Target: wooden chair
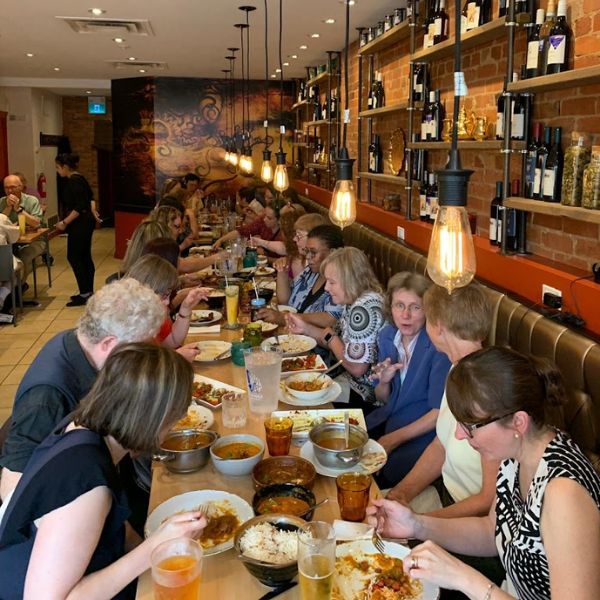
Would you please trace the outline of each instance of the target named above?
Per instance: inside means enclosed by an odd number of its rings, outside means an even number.
[[[7,281],[11,287],[11,291],[13,318],[13,325],[17,326],[17,312],[16,308],[17,296],[19,300],[19,308],[23,313],[23,297],[21,285],[22,284],[19,271],[14,268],[13,255],[13,248],[11,244],[0,245],[0,281]]]

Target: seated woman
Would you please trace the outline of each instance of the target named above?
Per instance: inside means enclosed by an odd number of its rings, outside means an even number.
[[[463,439],[456,439],[455,434],[457,424],[443,396],[436,424],[436,436],[422,454],[412,469],[388,494],[388,498],[412,505],[415,510],[439,516],[479,516],[487,513],[493,501],[495,480],[499,462],[487,456],[481,456]],[[427,333],[437,350],[446,354],[452,364],[480,349],[491,328],[492,320],[491,306],[484,291],[478,284],[474,283],[455,290],[449,295],[445,289],[433,284],[423,295]],[[441,502],[434,489],[428,487],[442,476]]]
[[[307,259],[307,266],[292,284],[292,292],[287,298],[287,304],[303,314],[307,322],[323,327],[332,326],[340,317],[343,311],[343,307],[333,303],[330,293],[325,289],[325,278],[321,271],[322,262],[335,250],[344,246],[341,230],[337,227],[332,225],[319,225],[311,230],[306,239],[305,248]],[[258,313],[259,318],[281,325],[286,325],[285,314],[269,308],[265,308]],[[277,288],[279,301],[279,287],[282,280],[288,281],[288,274],[283,272],[279,263]]]
[[[451,589],[459,590],[470,598],[496,600],[511,598],[596,600],[600,589],[600,476],[577,445],[564,433],[549,425],[548,407],[564,405],[566,397],[560,374],[550,363],[527,357],[507,348],[491,347],[470,354],[459,361],[448,377],[446,392],[450,408],[458,423],[455,435],[495,461],[502,461],[496,481],[496,502],[487,515],[479,518],[442,519],[415,514],[408,508],[390,500],[376,500],[368,510],[369,520],[386,537],[414,537],[428,541],[414,548],[404,562],[404,569],[414,577]],[[483,575],[444,551],[437,544],[456,552],[481,556],[499,555],[508,576],[506,593]]]
[[[179,513],[165,521],[156,532],[127,553],[125,525],[129,510],[119,480],[116,464],[129,454],[154,450],[174,424],[187,413],[194,372],[186,361],[171,350],[149,343],[123,344],[112,352],[92,389],[76,409],[34,452],[0,522],[0,588],[3,600],[27,598],[132,598],[124,588],[150,567],[150,554],[159,543],[177,537],[197,537],[207,522],[200,512]]]
[[[388,488],[399,482],[412,468],[419,457],[435,436],[435,428],[450,362],[445,354],[436,350],[425,329],[425,313],[423,307],[423,295],[431,284],[430,280],[417,273],[404,272],[393,275],[388,282],[385,303],[385,313],[389,324],[381,330],[378,342],[378,363],[373,369],[373,377],[376,382],[375,395],[384,405],[371,413],[367,419],[367,425],[373,437],[372,430],[382,430],[383,435],[378,440],[388,454],[387,463],[377,476],[380,487]]]
[[[192,310],[200,301],[208,298],[209,289],[199,287],[191,288],[180,305],[174,321],[170,317],[170,309],[171,296],[178,283],[178,278],[176,269],[164,259],[154,254],[147,254],[139,259],[129,270],[126,275],[148,286],[158,295],[165,306],[165,320],[155,340],[165,347],[175,349],[189,361],[193,361],[198,352],[195,343],[183,344],[188,334]]]
[[[376,399],[373,385],[369,378],[371,366],[377,359],[377,338],[385,322],[383,315],[383,299],[381,287],[365,254],[359,249],[352,247],[345,247],[334,251],[321,263],[320,272],[325,278],[325,290],[330,294],[332,302],[344,306],[342,314],[338,322],[333,326],[323,327],[310,323],[306,315],[288,314],[289,333],[310,335],[322,346],[329,349],[333,356],[331,361],[341,361],[345,371],[337,379],[344,389],[343,396],[339,403],[348,406],[360,408],[367,413],[375,407]]]
[[[264,240],[259,237],[252,237],[252,241],[255,246],[266,250],[279,257],[283,257],[289,263],[291,268],[295,268],[297,273],[304,269],[303,257],[299,257],[297,247],[294,238],[294,225],[296,221],[301,215],[294,209],[290,207],[287,211],[281,210],[279,222],[282,234],[282,241],[273,240],[273,241]],[[276,258],[274,262],[281,261],[281,258]]]

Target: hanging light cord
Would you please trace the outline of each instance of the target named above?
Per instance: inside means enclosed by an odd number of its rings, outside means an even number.
[[[243,137],[245,129],[245,63],[244,40],[244,28],[240,26],[240,38],[242,66],[241,65],[242,73],[242,124],[241,128],[242,132],[242,148],[243,146]]]
[[[265,54],[265,150],[269,148],[268,122],[269,110],[269,86],[268,75],[269,71],[268,50],[268,11],[267,0],[264,0],[265,14]]]
[[[231,97],[230,97],[232,116],[232,139],[235,140],[236,115],[235,112],[235,78],[234,74],[235,66],[235,57],[230,59],[231,67],[231,80],[230,87]]]
[[[250,32],[249,17],[249,12],[247,9],[246,14],[246,84],[246,108],[247,112],[246,119],[247,135],[248,147],[250,147],[250,82],[249,70],[250,56],[250,47],[249,36]]]
[[[280,136],[279,151],[283,152],[283,133],[282,129],[283,123],[283,81],[282,48],[282,38],[283,20],[282,16],[283,8],[283,1],[279,0],[279,37],[278,52],[280,75]]]
[[[344,99],[345,109],[344,113],[349,109],[348,74],[348,58],[349,36],[350,5],[349,0],[346,0],[345,5],[346,9],[345,24],[345,34],[344,67]],[[347,132],[347,128],[346,115],[344,114],[344,117],[342,133],[342,148],[346,148]]]

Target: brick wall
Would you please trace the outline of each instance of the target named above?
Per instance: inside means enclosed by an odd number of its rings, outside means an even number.
[[[528,247],[533,254],[569,267],[580,268],[588,272],[591,264],[600,260],[599,225],[540,214],[529,214],[528,219]],[[555,127],[563,126],[563,148],[569,144],[572,130],[586,132],[593,143],[600,144],[600,84],[538,94],[534,100],[533,119]],[[502,87],[506,72],[507,34],[501,33],[497,40],[463,52],[462,63],[470,93],[465,103],[466,111],[487,116],[489,122],[495,122],[496,98]],[[483,237],[488,237],[489,206],[495,191],[495,182],[502,179],[502,156],[496,151],[461,151],[462,166],[475,170],[470,182],[468,211],[477,213],[477,234]],[[568,19],[574,33],[572,51],[575,68],[600,64],[600,0],[569,0]],[[387,105],[408,99],[409,40],[404,40],[397,45],[382,52],[375,57],[375,68],[382,71]],[[351,156],[357,157],[358,62],[356,41],[350,50],[349,86],[352,122],[349,126],[348,137]],[[453,58],[448,58],[430,64],[431,89],[439,88],[448,113],[452,112]],[[391,132],[398,127],[408,131],[408,113],[402,112],[373,119],[373,131],[380,134],[385,157]],[[404,212],[406,196],[401,187],[372,181],[372,201],[380,206],[387,193],[401,193]],[[515,70],[519,71],[525,55],[525,33],[519,30],[515,47]],[[445,151],[428,152],[428,170],[442,168],[448,156]],[[368,87],[368,58],[363,60],[363,111],[366,107]],[[520,177],[521,160],[514,156],[511,167],[511,180]],[[366,172],[367,128],[364,120],[362,146],[363,168]],[[449,9],[451,38],[453,34],[454,2]],[[418,211],[416,187],[413,196],[413,215]],[[416,50],[422,48],[422,32],[417,35]],[[362,199],[366,199],[366,181],[362,182]],[[546,8],[547,0],[539,0],[539,6]],[[494,5],[493,15],[497,15],[497,1]],[[420,124],[415,117],[416,128]]]
[[[98,174],[96,150],[93,146],[94,142],[94,132],[95,122],[111,120],[111,102],[107,97],[107,115],[88,115],[88,97],[63,97],[62,109],[63,113],[63,134],[69,138],[71,146],[73,152],[78,154],[80,158],[79,170],[86,178],[90,184],[94,193],[94,197],[98,200]]]

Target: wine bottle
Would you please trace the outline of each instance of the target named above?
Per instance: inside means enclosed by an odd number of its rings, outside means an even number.
[[[427,195],[428,179],[428,175],[427,171],[424,171],[424,175],[419,187],[419,217],[421,221],[428,221],[427,206]]]
[[[431,141],[431,124],[433,117],[432,111],[435,100],[435,91],[430,91],[428,100],[425,104],[424,108],[422,112],[421,131],[421,141]]]
[[[373,108],[374,98],[373,94],[375,81],[375,77],[374,77],[370,85],[367,100],[367,109],[370,109],[369,110]]]
[[[433,46],[433,42],[435,33],[435,18],[436,10],[433,4],[428,4],[428,9],[426,18],[424,23],[425,27],[424,42],[423,47],[426,48]]]
[[[385,106],[385,94],[383,84],[382,73],[378,71],[376,79],[376,108],[381,108]]]
[[[527,212],[519,210],[515,210],[516,222],[516,239],[514,243],[514,250],[519,254],[527,254],[526,243]],[[514,179],[511,185],[511,196],[516,197],[520,196],[521,183],[519,179]]]
[[[540,44],[540,30],[545,18],[545,12],[543,8],[539,8],[536,13],[536,19],[535,26],[531,28],[531,31],[527,47],[526,70],[526,74],[527,78],[537,77],[541,72],[543,53],[543,45]]]
[[[561,199],[562,174],[563,170],[564,158],[561,145],[561,127],[555,127],[553,133],[553,143],[548,154],[545,166],[543,181],[543,201],[559,203]]]
[[[381,108],[378,104],[379,97],[378,90],[378,81],[379,73],[375,72],[371,88],[371,109]]]
[[[338,107],[338,100],[337,96],[335,92],[332,92],[332,95],[330,101],[330,106],[329,113],[330,119],[334,120],[337,119]]]
[[[413,101],[418,102],[422,102],[425,98],[425,88],[426,68],[426,64],[422,63],[415,63],[413,67]]]
[[[511,98],[511,139],[518,140],[524,140],[526,132],[526,113],[528,113],[527,106],[528,102],[526,96],[522,94],[517,94],[513,92]]]
[[[468,22],[469,10],[470,0],[465,0],[461,14],[461,34],[467,33],[468,29]]]
[[[551,144],[552,127],[544,126],[543,141],[539,147],[537,153],[535,174],[533,196],[536,199],[542,199],[543,195],[543,190],[544,172],[546,167],[546,163]]]
[[[505,103],[508,97],[506,93],[506,82],[504,88],[499,95],[497,101],[496,129],[496,140],[504,140],[504,117]]]
[[[567,9],[566,0],[559,0],[556,21],[549,34],[547,59],[546,74],[552,74],[559,73],[568,70],[569,54],[572,33],[566,19]]]
[[[536,168],[537,156],[540,145],[541,127],[541,123],[537,122],[533,124],[533,135],[524,157],[525,167],[524,194],[526,198],[534,198],[534,188]]]
[[[548,0],[545,22],[540,26],[540,43],[542,55],[541,64],[541,71],[540,75],[546,75],[547,59],[549,47],[549,37],[556,20],[556,4],[555,0]]]
[[[492,0],[479,0],[479,18],[478,22],[479,26],[480,26],[491,21],[492,15]]]
[[[431,141],[441,141],[441,136],[442,126],[445,115],[444,107],[440,100],[440,90],[434,90],[434,101],[431,112],[432,116],[430,125],[431,133]]]
[[[434,223],[439,209],[439,202],[438,189],[437,178],[434,173],[430,173],[429,207],[429,213],[428,217],[430,222]]]
[[[500,207],[502,206],[503,184],[502,180],[501,181],[496,182],[496,192],[494,197],[491,202],[490,209],[489,236],[490,244],[498,246],[501,241],[501,228],[499,227],[500,219]]]
[[[499,0],[499,12],[498,16],[501,17],[505,17],[507,13],[507,4],[508,4],[507,0]]]
[[[380,135],[374,134],[373,138],[368,150],[369,160],[368,168],[369,172],[374,173],[382,173],[383,171],[382,156],[379,138]]]
[[[518,211],[513,208],[506,208],[505,206],[503,218],[507,218],[506,237],[506,249],[513,252],[517,250],[518,243],[517,242],[517,229],[518,213],[523,211]],[[511,195],[518,197],[520,194],[520,179],[514,179],[511,184]]]
[[[445,10],[445,0],[439,0],[439,8],[435,15],[434,24],[434,29],[433,46],[448,39],[449,22],[449,18],[448,14]]]

